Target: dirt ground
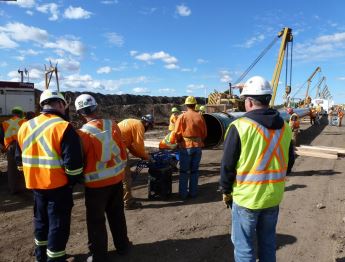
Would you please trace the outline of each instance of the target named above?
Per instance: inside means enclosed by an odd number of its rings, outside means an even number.
[[[128,255],[121,257],[116,254],[110,236],[109,245],[111,261],[233,261],[233,247],[230,241],[229,227],[231,223],[230,210],[225,208],[218,193],[219,165],[222,155],[222,149],[204,150],[200,169],[199,194],[197,198],[181,202],[177,197],[178,176],[174,173],[173,196],[167,201],[151,201],[147,200],[146,171],[136,178],[134,194],[143,204],[143,209],[126,211],[129,238],[133,243],[133,248]],[[345,164],[344,159],[335,160],[307,157],[298,157],[286,184],[286,192],[281,206],[277,232],[277,261],[287,262],[332,261],[345,261]],[[3,173],[0,177],[0,261],[34,261],[33,253],[32,204],[31,193],[9,196],[6,190],[6,177]],[[84,202],[82,188],[75,188],[75,203],[72,213],[71,235],[68,243],[67,252],[75,256],[78,261],[85,261],[87,251],[87,239]],[[345,148],[345,127],[311,126],[305,122],[300,139],[301,144],[332,146]],[[325,208],[316,208],[321,203]]]

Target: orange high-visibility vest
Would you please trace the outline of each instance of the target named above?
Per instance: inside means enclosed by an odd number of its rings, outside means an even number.
[[[78,132],[82,141],[85,158],[84,174],[85,180],[85,186],[93,188],[103,187],[115,184],[121,182],[124,176],[124,169],[126,165],[127,154],[126,153],[126,147],[122,141],[121,132],[116,123],[108,119],[95,119],[85,124]]]
[[[6,149],[8,148],[10,144],[14,141],[17,141],[17,134],[20,127],[26,120],[17,116],[14,116],[9,119],[3,122],[4,136],[4,145]]]
[[[174,131],[173,131],[166,135],[162,141],[160,141],[159,145],[159,149],[175,149],[177,146],[178,145],[176,139],[176,135]]]
[[[54,189],[66,185],[68,181],[66,173],[61,156],[61,142],[64,134],[69,124],[68,122],[53,114],[42,114],[24,123],[20,128],[18,134],[18,142],[22,152],[22,159],[24,176],[25,176],[26,187],[30,189]]]

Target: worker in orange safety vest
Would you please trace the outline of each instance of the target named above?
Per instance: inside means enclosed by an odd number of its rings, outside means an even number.
[[[12,117],[4,121],[0,127],[0,142],[3,149],[7,154],[7,170],[8,184],[9,190],[11,194],[19,193],[25,190],[25,183],[23,173],[18,170],[15,159],[15,152],[17,141],[17,134],[20,127],[26,120],[24,118],[24,110],[19,106],[17,106],[12,109]]]
[[[292,140],[295,146],[296,144],[297,146],[297,137],[300,130],[300,123],[299,116],[294,112],[293,108],[288,108],[287,111],[289,115],[290,113],[289,125],[292,131]]]
[[[207,135],[207,130],[205,121],[202,115],[199,114],[195,109],[197,102],[194,96],[188,96],[185,101],[187,111],[179,116],[176,122],[174,131],[176,134],[176,138],[179,145],[180,163],[179,186],[179,195],[182,200],[185,200],[188,196],[193,198],[197,196],[198,187],[199,167],[200,161],[201,161],[203,142]]]
[[[123,254],[127,252],[129,245],[123,199],[123,186],[122,181],[124,176],[127,157],[126,148],[121,136],[121,132],[117,124],[113,120],[99,118],[97,111],[97,104],[95,98],[88,94],[82,94],[76,98],[75,103],[76,110],[87,122],[78,131],[83,145],[84,161],[85,194],[86,218],[88,233],[88,244],[90,251],[90,255],[87,261],[107,261],[107,252],[108,248],[105,215],[106,214],[111,233],[113,237],[113,243],[118,253]]]
[[[144,160],[149,160],[150,157],[148,153],[145,149],[144,142],[144,135],[147,130],[153,128],[154,120],[153,116],[150,114],[143,116],[140,120],[136,119],[126,119],[118,123],[118,125],[121,131],[122,137],[127,148],[132,155],[136,157],[140,158]],[[128,158],[128,160],[126,168],[125,177],[123,182],[124,186],[124,203],[126,209],[132,209],[141,208],[142,204],[134,199],[131,192],[132,184],[132,179],[130,167],[136,163],[136,160]]]
[[[34,217],[35,251],[36,261],[66,261],[66,246],[70,232],[71,212],[73,205],[72,187],[77,183],[81,183],[83,179],[83,164],[81,146],[78,135],[70,123],[65,120],[65,109],[66,101],[62,94],[56,91],[45,89],[40,96],[40,104],[42,110],[40,115],[22,124],[18,132],[18,145],[16,151],[16,161],[19,169],[23,170],[27,189],[32,189],[34,197]]]

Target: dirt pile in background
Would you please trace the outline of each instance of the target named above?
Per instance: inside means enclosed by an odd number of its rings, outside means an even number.
[[[179,107],[181,110],[185,110],[183,104],[186,97],[151,96],[131,95],[127,94],[121,95],[106,95],[98,93],[84,92],[93,96],[99,105],[99,109],[103,117],[115,119],[117,122],[127,118],[139,118],[143,115],[149,113],[154,115],[156,124],[168,124],[171,108],[175,106]],[[74,104],[76,97],[83,93],[77,92],[68,92],[70,91],[64,93],[67,100],[71,99],[72,102],[70,106],[70,117],[72,122],[80,122],[80,117],[76,114]],[[41,91],[35,90],[37,105]],[[203,104],[204,102],[204,98],[197,98],[198,103]]]

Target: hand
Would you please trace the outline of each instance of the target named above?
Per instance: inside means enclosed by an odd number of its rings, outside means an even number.
[[[227,208],[232,207],[232,197],[231,193],[225,194],[224,192],[223,194],[223,201]]]

